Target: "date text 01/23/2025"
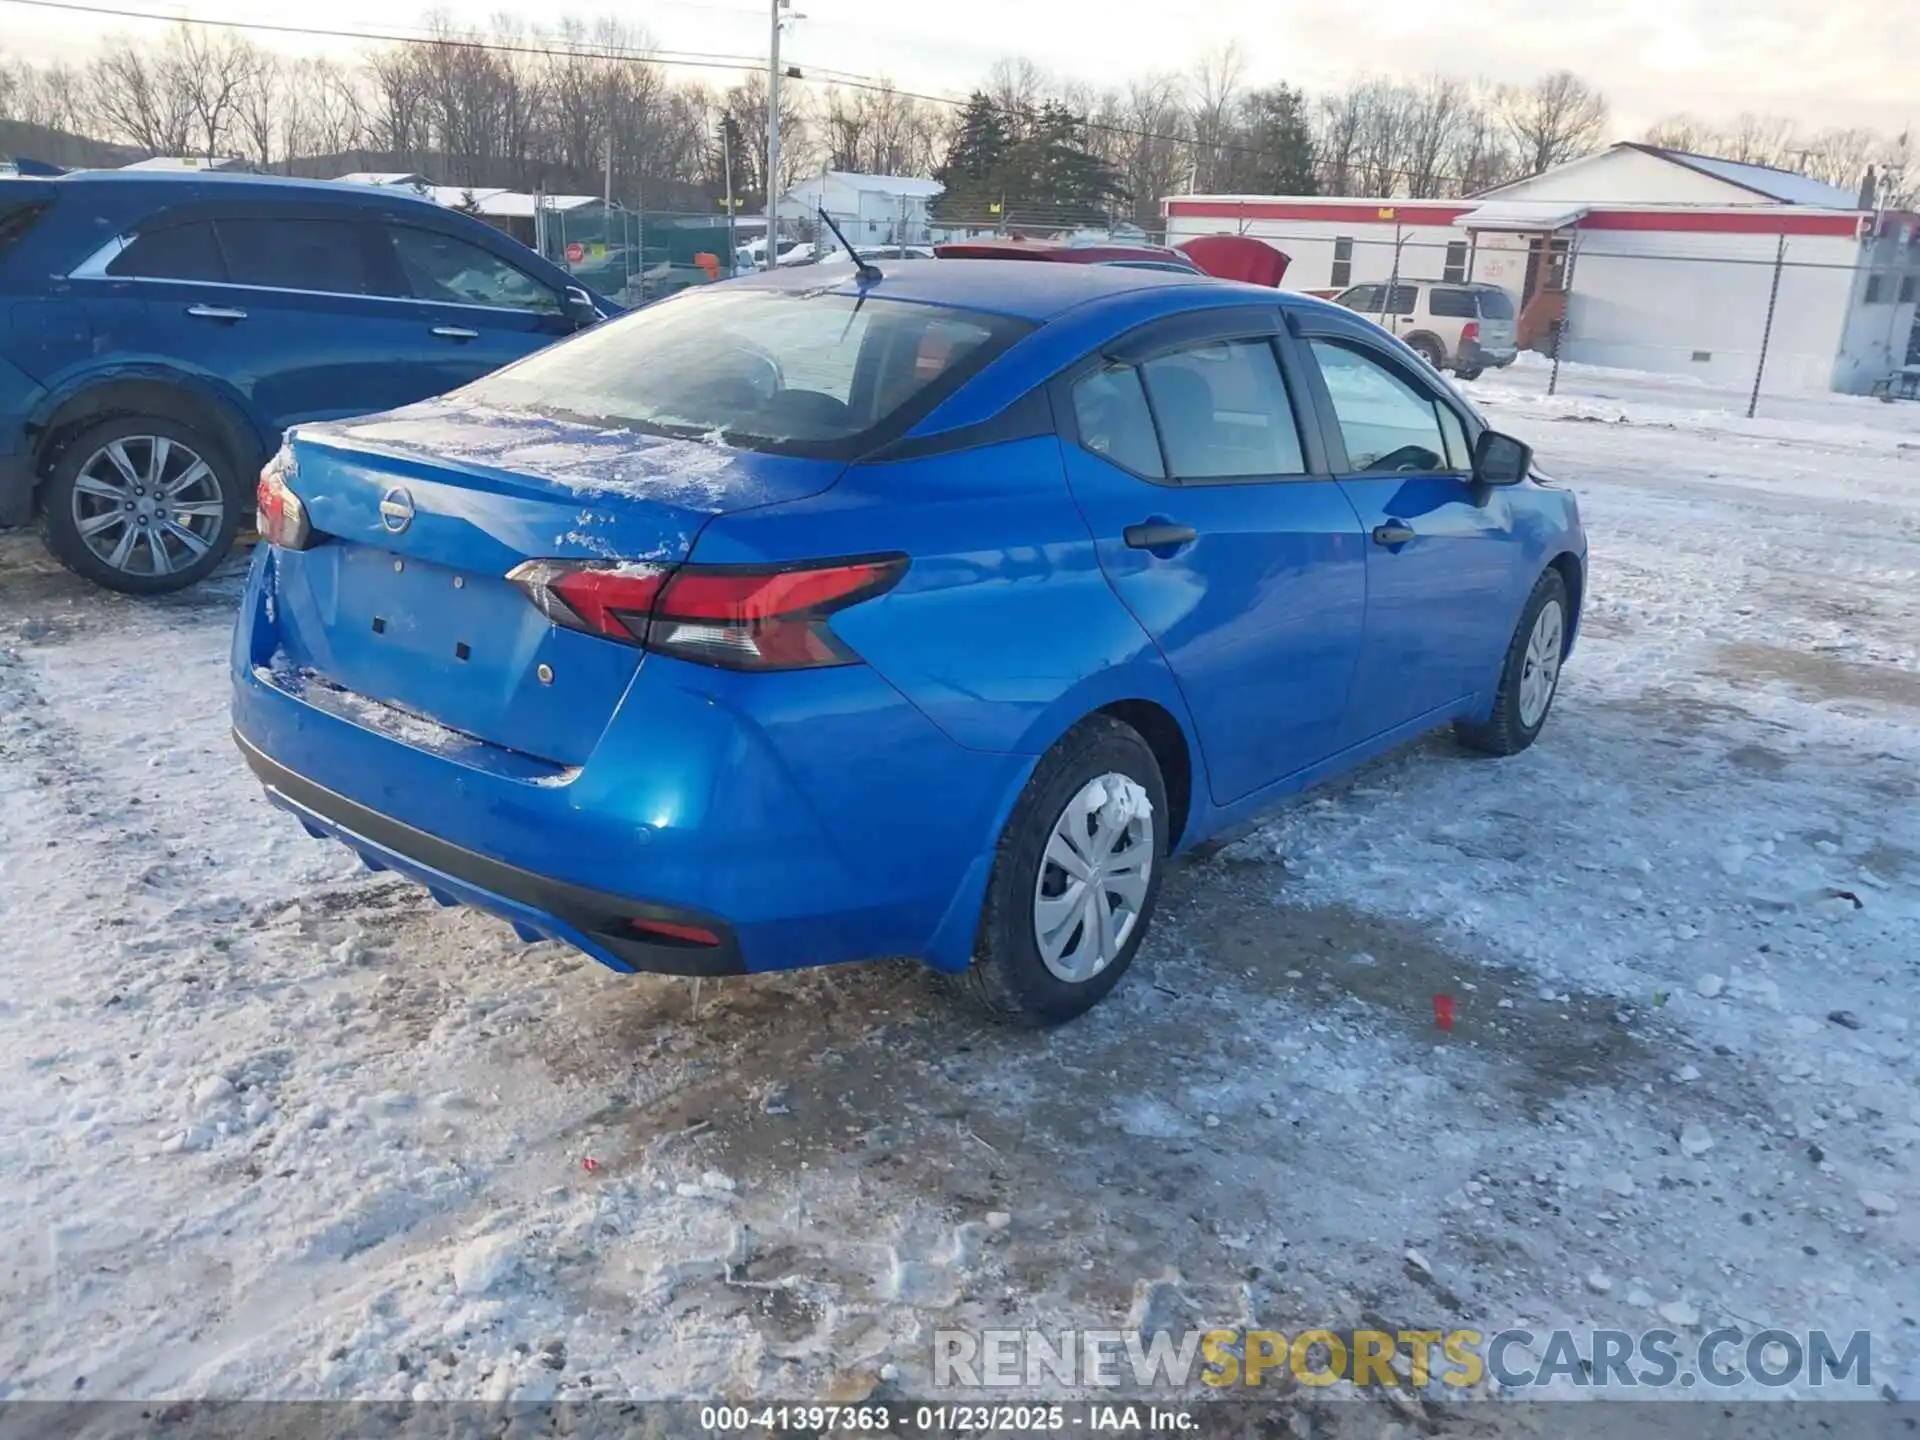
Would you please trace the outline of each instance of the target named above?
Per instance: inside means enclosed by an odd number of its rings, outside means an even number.
[[[1155,1404],[1100,1403],[1060,1404],[984,1404],[952,1403],[909,1405],[863,1404],[810,1404],[702,1407],[699,1418],[701,1430],[714,1434],[736,1433],[773,1434],[790,1431],[815,1435],[830,1434],[1012,1432],[1181,1433],[1196,1430],[1199,1421],[1189,1409]]]

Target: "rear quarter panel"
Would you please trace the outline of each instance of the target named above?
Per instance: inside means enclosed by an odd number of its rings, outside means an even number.
[[[699,538],[693,559],[703,563],[746,563],[898,551],[912,557],[907,574],[894,591],[835,616],[832,628],[955,742],[973,749],[1038,755],[1089,712],[1122,699],[1149,699],[1168,709],[1192,739],[1186,712],[1158,651],[1105,582],[1088,529],[1065,485],[1058,438],[1048,434],[922,459],[854,466],[831,491],[810,500],[719,518]]]

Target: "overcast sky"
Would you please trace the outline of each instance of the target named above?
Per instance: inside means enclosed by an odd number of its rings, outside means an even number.
[[[1556,68],[1571,68],[1602,89],[1613,105],[1617,138],[1634,138],[1652,121],[1677,109],[1726,120],[1743,110],[1783,113],[1809,126],[1866,125],[1892,132],[1920,120],[1911,24],[1910,0],[1613,0],[1607,4],[1530,0],[1213,0],[1206,4],[1120,3],[1111,0],[792,0],[805,17],[790,29],[787,50],[794,62],[887,77],[908,88],[961,93],[999,58],[1021,54],[1062,75],[1101,85],[1154,70],[1183,69],[1233,39],[1245,49],[1251,83],[1285,80],[1314,91],[1365,73],[1478,75],[1519,82]],[[581,14],[613,13],[650,31],[660,46],[677,51],[765,54],[766,7],[724,0],[634,0],[612,7],[577,0]],[[391,30],[404,10],[375,0],[192,0],[103,0],[160,14]],[[158,27],[0,2],[0,51],[82,59],[94,37],[118,27],[140,35]],[[500,0],[448,6],[466,24],[514,4]],[[257,37],[283,49],[340,48],[291,36]],[[577,6],[526,2],[519,8],[532,19]]]

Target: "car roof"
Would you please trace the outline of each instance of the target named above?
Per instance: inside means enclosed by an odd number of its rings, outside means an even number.
[[[325,196],[350,204],[424,206],[436,210],[441,209],[430,200],[403,188],[345,184],[335,181],[257,174],[248,172],[190,171],[146,171],[110,169],[71,171],[48,179],[61,186],[92,185],[178,191],[184,197],[197,190],[203,194],[252,192],[298,196]]]
[[[1085,303],[1117,295],[1154,290],[1199,290],[1230,293],[1268,304],[1288,298],[1271,289],[1191,274],[1102,264],[1063,264],[1049,261],[998,259],[914,259],[886,262],[881,279],[864,287],[870,296],[1003,314],[1041,323]],[[742,278],[728,283],[789,292],[859,294],[863,290],[856,271],[836,266],[825,283],[818,267],[798,266]]]

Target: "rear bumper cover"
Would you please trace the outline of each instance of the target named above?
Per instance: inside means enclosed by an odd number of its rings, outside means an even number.
[[[272,802],[295,815],[310,832],[348,844],[376,869],[392,869],[421,882],[441,900],[469,904],[506,918],[523,934],[567,942],[619,970],[693,976],[720,976],[746,973],[739,947],[730,929],[718,919],[682,909],[639,902],[546,877],[463,848],[380,813],[303,778],[265,755],[236,730],[233,738]],[[719,937],[719,945],[656,943],[621,934],[632,918],[703,927]]]

